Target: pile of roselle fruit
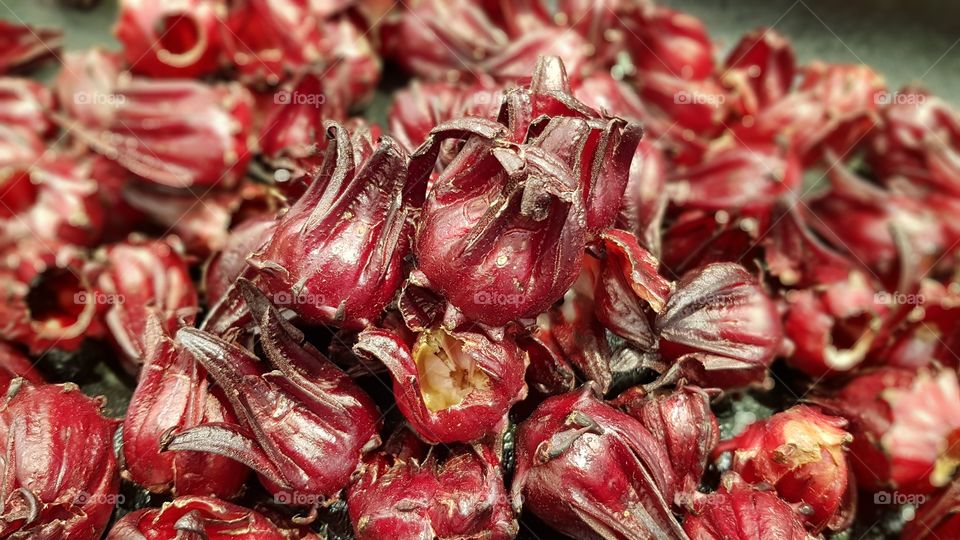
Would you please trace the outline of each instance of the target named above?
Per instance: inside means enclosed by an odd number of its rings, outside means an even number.
[[[0,214],[0,444],[0,539],[481,539],[538,538],[656,539],[960,538],[960,258],[960,113],[919,87],[892,91],[869,66],[797,62],[789,40],[766,28],[749,32],[723,57],[700,20],[641,0],[410,0],[403,2],[348,0],[123,0],[115,29],[120,50],[61,51],[61,31],[0,22]],[[383,126],[363,119],[374,94],[392,102]],[[31,79],[30,69],[54,61],[61,65],[50,86]]]

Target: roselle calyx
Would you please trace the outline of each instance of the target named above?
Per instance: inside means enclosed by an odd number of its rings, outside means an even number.
[[[323,164],[311,186],[280,220],[270,242],[251,258],[251,263],[260,270],[261,285],[275,303],[295,311],[307,322],[318,324],[332,323],[355,329],[361,328],[375,320],[395,294],[402,280],[401,268],[412,226],[408,213],[406,176],[408,156],[395,140],[383,136],[372,155],[358,161],[347,131],[338,124],[327,124],[327,133],[330,138]]]
[[[0,392],[5,394],[14,380],[20,377],[35,385],[43,384],[43,377],[37,372],[29,358],[13,345],[4,341],[0,341]]]
[[[177,498],[159,508],[145,508],[127,514],[114,525],[107,536],[107,540],[171,540],[196,537],[212,540],[227,540],[240,537],[261,540],[287,540],[289,536],[264,516],[255,511],[211,497],[190,496]]]
[[[132,72],[153,77],[171,77],[194,78],[209,74],[218,69],[221,50],[222,20],[226,15],[226,3],[221,0],[126,0],[120,2],[118,19],[114,28],[114,34],[123,47],[124,58]]]
[[[684,538],[683,532],[670,510],[670,505],[678,487],[665,448],[638,420],[603,403],[595,395],[596,389],[588,382],[582,389],[545,400],[517,430],[516,467],[511,492],[514,508],[518,511],[522,505],[559,531],[574,538],[644,538]]]
[[[238,462],[216,454],[197,452],[161,452],[162,445],[172,432],[181,431],[205,423],[237,424],[236,416],[224,405],[225,398],[208,385],[205,371],[189,352],[168,336],[162,322],[154,313],[144,330],[145,348],[137,387],[132,396],[123,422],[123,448],[125,476],[153,492],[172,492],[175,496],[206,495],[229,498],[237,494],[247,478],[246,468]]]
[[[679,482],[678,494],[690,494],[696,492],[706,469],[708,460],[718,443],[720,433],[717,418],[710,409],[710,395],[704,390],[694,386],[685,385],[674,389],[656,388],[648,391],[641,387],[634,387],[620,394],[611,404],[640,421],[657,440],[663,441],[670,460],[670,465]]]
[[[361,333],[354,348],[357,353],[379,360],[392,373],[394,394],[398,407],[415,431],[425,440],[431,443],[469,442],[494,433],[505,426],[506,416],[511,406],[525,397],[527,389],[523,378],[528,356],[517,345],[512,335],[501,330],[491,332],[481,328],[455,328],[433,327],[418,333],[411,345],[399,334],[385,329],[369,328]]]
[[[789,540],[812,540],[819,537],[809,533],[797,511],[771,491],[760,489],[745,482],[734,473],[728,473],[721,478],[721,486],[715,493],[700,494],[693,499],[690,510],[684,520],[684,529],[690,540],[764,540],[770,538]]]
[[[782,330],[779,314],[774,303],[754,277],[741,266],[731,263],[714,263],[690,271],[679,280],[663,311],[657,317],[656,324],[661,340],[661,354],[678,360],[681,364],[688,361],[701,366],[705,373],[698,376],[696,382],[705,387],[729,388],[763,381],[766,376],[766,369],[780,350],[782,338]]]
[[[396,455],[381,452],[366,461],[358,478],[348,491],[347,498],[350,517],[359,540],[393,537],[400,538],[433,538],[442,539],[483,538],[502,540],[514,538],[519,528],[504,485],[501,469],[485,447],[457,447],[441,458],[436,449],[424,457]]]
[[[112,443],[117,422],[103,417],[100,410],[104,400],[84,396],[75,385],[34,385],[22,379],[15,379],[0,410],[0,442],[5,450],[3,465],[4,484],[0,491],[2,510],[0,517],[0,536],[15,538],[99,538],[106,526],[118,498],[119,477]]]
[[[222,388],[240,424],[208,423],[175,433],[166,443],[166,450],[185,450],[216,453],[241,462],[259,474],[262,482],[275,496],[297,501],[307,501],[314,506],[334,497],[345,487],[363,455],[378,445],[379,414],[373,402],[352,380],[311,345],[251,283],[241,281],[248,307],[260,331],[260,342],[272,371],[249,351],[208,333],[190,328],[180,329],[176,338]],[[290,437],[291,430],[299,435]]]
[[[852,516],[855,493],[845,447],[852,442],[853,436],[844,429],[846,422],[843,418],[825,415],[814,407],[799,405],[752,424],[735,437],[722,441],[716,449],[716,453],[733,452],[731,469],[749,483],[771,485],[779,496],[788,502],[803,504],[804,518],[815,533],[827,528],[840,531],[849,525]]]
[[[893,490],[907,494],[925,494],[948,484],[954,476],[960,459],[955,443],[960,435],[960,423],[957,414],[960,409],[960,389],[955,372],[950,369],[922,369],[918,371],[885,367],[855,377],[833,396],[819,398],[815,401],[829,412],[847,419],[850,433],[855,437],[850,445],[851,463],[859,485],[870,491]]]
[[[541,56],[529,87],[507,91],[499,116],[503,123],[475,117],[455,120],[437,126],[413,157],[410,174],[418,181],[423,181],[433,168],[444,140],[463,139],[463,146],[434,182],[423,208],[414,245],[418,266],[433,286],[469,318],[497,327],[513,319],[544,312],[573,282],[579,272],[585,241],[614,224],[629,175],[629,166],[642,132],[638,125],[595,113],[573,97],[561,60]]]
[[[100,254],[102,265],[94,280],[97,285],[97,294],[93,301],[103,303],[105,322],[120,350],[132,364],[137,365],[146,354],[148,321],[152,312],[157,315],[164,331],[173,333],[182,325],[192,325],[198,306],[198,296],[192,281],[188,267],[176,238],[162,240],[134,239],[107,247]]]

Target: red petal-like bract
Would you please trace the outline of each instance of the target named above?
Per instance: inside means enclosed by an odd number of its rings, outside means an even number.
[[[728,53],[721,81],[732,89],[732,96],[737,100],[738,112],[743,115],[755,115],[772,104],[784,98],[792,88],[796,73],[796,60],[792,46],[784,36],[769,28],[761,28],[745,34],[733,49]]]
[[[642,132],[637,125],[615,118],[603,118],[572,97],[562,63],[557,58],[541,57],[529,87],[507,91],[500,115],[507,125],[478,118],[458,119],[438,126],[415,155],[411,171],[416,180],[428,174],[444,140],[451,138],[465,139],[463,147],[435,181],[423,209],[415,243],[418,266],[441,293],[468,317],[497,327],[513,319],[543,312],[571,285],[579,271],[583,248],[589,234],[600,232],[614,223],[629,174],[629,166]]]
[[[123,48],[124,58],[132,72],[152,77],[171,77],[194,78],[213,73],[219,66],[221,48],[222,20],[226,15],[226,3],[222,0],[122,0],[119,4],[119,15],[113,31]]]
[[[783,333],[777,308],[754,278],[740,265],[729,263],[714,263],[691,271],[680,279],[663,312],[658,315],[655,325],[661,337],[661,353],[670,358],[678,358],[692,352],[680,361],[692,359],[706,370],[703,381],[697,381],[701,386],[727,388],[763,381],[766,376],[766,369],[780,350]]]
[[[847,422],[841,418],[826,415],[814,408],[800,405],[778,413],[765,420],[751,424],[741,434],[720,443],[715,453],[733,452],[732,470],[749,483],[771,485],[784,500],[794,503],[802,503],[807,511],[804,516],[814,533],[828,527],[832,530],[841,530],[847,527],[852,517],[852,486],[844,447],[854,439],[844,428]]]
[[[517,430],[516,469],[511,492],[515,510],[519,510],[522,505],[562,533],[579,539],[684,539],[683,532],[670,510],[670,505],[679,486],[671,469],[669,456],[658,440],[637,420],[601,402],[594,394],[595,388],[589,382],[583,389],[547,399]]]
[[[719,441],[719,427],[717,419],[711,410],[709,395],[701,389],[693,386],[683,386],[673,390],[659,389],[649,393],[638,387],[627,390],[611,403],[638,420],[648,429],[655,439],[663,441],[670,460],[670,465],[678,480],[678,494],[691,494],[697,491],[706,468],[708,459]]]
[[[280,500],[308,501],[308,505],[317,505],[336,496],[348,483],[364,453],[378,445],[379,414],[373,402],[350,378],[307,342],[299,331],[283,318],[278,310],[248,282],[241,282],[249,308],[260,329],[260,343],[273,370],[245,349],[199,330],[182,328],[176,338],[207,370],[224,391],[242,427],[221,423],[204,424],[175,434],[166,446],[168,450],[187,450],[212,452],[240,461],[257,472],[265,486]]]
[[[868,490],[894,489],[902,493],[928,493],[947,484],[952,478],[960,459],[956,443],[960,436],[960,386],[955,372],[949,369],[912,371],[894,368],[883,368],[854,378],[835,396],[818,401],[830,412],[845,417],[849,422],[849,431],[855,438],[850,446],[851,462],[859,484]]]
[[[425,458],[395,456],[385,452],[377,454],[364,465],[363,471],[348,492],[347,499],[350,516],[358,540],[376,540],[384,538],[416,538],[447,539],[482,538],[492,540],[509,540],[516,536],[518,528],[503,481],[502,473],[481,448],[473,449],[461,447],[451,451],[445,458],[438,458],[436,448]]]
[[[35,27],[28,25],[20,25],[4,20],[0,20],[0,75],[16,70],[28,67],[36,62],[49,57],[56,57],[62,46],[63,32],[56,29]]]
[[[121,59],[119,54],[99,47],[89,50],[68,52],[62,57],[63,67],[58,74],[55,84],[59,104],[67,116],[85,126],[97,129],[105,129],[109,124],[120,101],[113,96],[121,74]]]
[[[159,508],[149,508],[136,511],[126,515],[115,524],[107,536],[107,540],[176,540],[195,537],[210,540],[233,540],[239,538],[258,540],[290,540],[285,533],[258,512],[210,497],[179,497]]]
[[[246,469],[243,465],[225,457],[209,453],[191,452],[161,452],[162,442],[172,432],[181,431],[203,423],[218,423],[236,424],[237,420],[208,385],[206,372],[182,346],[166,335],[159,319],[154,318],[144,332],[146,347],[139,379],[125,416],[123,426],[123,451],[126,473],[129,478],[153,492],[163,493],[169,491],[176,496],[193,495],[206,495],[228,498],[237,495],[247,478]]]
[[[685,209],[696,209],[713,212],[722,210],[729,213],[766,218],[779,198],[800,188],[802,178],[799,163],[790,150],[771,144],[731,145],[724,148],[716,147],[708,151],[701,163],[687,167],[681,166],[672,171],[669,178],[671,187],[674,191],[672,203]]]
[[[0,491],[2,510],[0,514],[0,537],[51,539],[60,538],[100,538],[117,501],[119,481],[113,446],[113,437],[116,423],[101,416],[100,409],[102,401],[83,395],[75,385],[34,385],[21,380],[15,381],[0,411],[0,447],[5,448],[2,463],[4,481]]]
[[[388,330],[370,328],[361,333],[354,348],[356,352],[378,359],[391,373],[396,404],[415,431],[425,440],[432,443],[470,442],[503,429],[507,413],[512,405],[526,396],[524,373],[527,362],[526,355],[507,332],[487,332],[480,328],[448,329],[439,327],[426,330],[418,334],[412,348],[400,335]]]
[[[765,540],[774,538],[784,540],[811,540],[817,538],[807,532],[800,516],[793,508],[770,491],[763,491],[742,481],[734,475],[723,477],[723,484],[718,491],[695,498],[690,511],[684,521],[684,529],[691,540]]]
[[[273,216],[266,215],[254,217],[239,224],[231,230],[226,245],[209,260],[204,270],[204,294],[208,305],[211,306],[226,295],[228,291],[240,277],[245,276],[253,270],[246,261],[249,257],[258,251],[271,239],[277,223]]]
[[[640,2],[641,6],[633,10],[631,16],[622,22],[627,30],[626,40],[631,59],[642,77],[649,73],[665,73],[674,77],[690,80],[703,80],[710,76],[714,69],[714,46],[702,21],[692,16],[666,7]]]
[[[879,75],[866,66],[860,65],[825,64],[821,62],[814,62],[806,68],[802,81],[796,91],[787,95],[736,125],[733,132],[738,139],[748,142],[771,142],[780,134],[786,134],[790,144],[805,166],[817,162],[828,149],[843,157],[877,124],[878,94],[883,92],[885,88]]]
[[[138,363],[151,345],[147,336],[148,320],[152,312],[157,315],[165,332],[173,333],[182,325],[192,325],[198,306],[198,297],[186,263],[173,240],[132,241],[116,244],[105,249],[102,255],[102,271],[96,278],[98,294],[94,301],[106,304],[106,323],[121,352],[131,361]]]
[[[371,156],[357,160],[348,132],[339,125],[331,124],[328,129],[331,138],[323,165],[307,191],[280,220],[270,242],[250,260],[261,271],[261,284],[276,305],[294,310],[305,320],[314,324],[332,323],[358,329],[376,320],[398,289],[402,280],[402,260],[406,253],[412,224],[408,215],[406,178],[408,155],[392,138],[383,137]]]
[[[251,122],[252,97],[246,89],[236,84],[212,86],[189,80],[154,80],[134,77],[128,82],[120,83],[113,94],[98,98],[112,100],[115,106],[105,131],[74,126],[74,133],[95,150],[140,177],[160,185],[173,188],[233,186],[244,173],[250,156],[247,145]]]
[[[18,159],[0,165],[0,182],[3,190],[0,195],[0,248],[23,240],[41,243],[46,249],[64,243],[86,246],[93,245],[99,240],[104,220],[103,209],[97,194],[97,183],[92,179],[89,164],[79,163],[69,156],[51,153],[30,161]]]

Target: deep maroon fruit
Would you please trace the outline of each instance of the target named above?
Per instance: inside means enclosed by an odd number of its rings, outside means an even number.
[[[0,489],[0,499],[3,503],[0,519],[0,536],[15,538],[99,538],[119,499],[118,493],[119,479],[113,444],[116,422],[102,417],[99,409],[104,401],[85,396],[72,384],[35,386],[21,379],[14,381],[5,401],[0,409],[0,445],[6,449],[2,464],[4,481]]]
[[[311,345],[252,284],[246,283],[243,288],[249,308],[260,330],[260,343],[273,370],[247,350],[200,330],[182,328],[176,338],[188,352],[196,358],[223,389],[240,424],[207,423],[176,433],[165,447],[169,450],[186,450],[212,452],[240,461],[258,473],[265,486],[280,500],[305,501],[305,506],[315,506],[335,497],[347,484],[364,454],[379,445],[379,414],[373,402],[352,380]]]
[[[661,443],[637,420],[601,402],[594,394],[595,389],[589,382],[583,389],[547,399],[518,429],[516,448],[516,468],[511,492],[515,509],[525,507],[557,530],[574,538],[593,539],[624,539],[683,538],[684,534],[669,508],[679,486],[670,466],[670,458]]]
[[[232,540],[238,538],[248,538],[254,540],[289,540],[287,534],[258,512],[209,497],[180,497],[157,508],[148,508],[129,513],[117,522],[107,536],[107,540],[178,540],[186,538],[203,538],[209,540]]]
[[[779,496],[790,503],[802,503],[804,518],[816,533],[827,527],[833,530],[846,529],[852,518],[853,493],[845,447],[854,439],[844,428],[847,422],[841,418],[826,415],[814,408],[800,405],[775,414],[767,419],[750,425],[740,434],[730,439],[722,441],[716,449],[716,453],[733,452],[731,470],[739,473],[746,482],[773,486]]]

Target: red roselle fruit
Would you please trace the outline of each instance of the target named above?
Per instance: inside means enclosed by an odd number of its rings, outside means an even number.
[[[329,124],[328,133],[331,138],[322,167],[308,190],[279,221],[272,239],[250,262],[260,271],[262,285],[277,305],[294,310],[307,322],[315,324],[333,323],[351,328],[361,328],[378,318],[386,305],[394,296],[403,278],[401,269],[412,224],[408,219],[410,210],[405,203],[406,191],[407,154],[393,139],[383,136],[373,154],[358,162],[348,132],[339,125]]]
[[[87,337],[102,337],[104,330],[97,315],[97,305],[89,300],[97,294],[83,271],[87,261],[79,250],[71,246],[53,248],[34,242],[20,244],[6,256],[0,273],[0,338],[25,344],[31,353],[39,355],[54,347],[67,351],[76,350]]]
[[[0,536],[14,538],[99,538],[102,533],[119,498],[117,466],[113,448],[113,436],[116,423],[101,416],[100,409],[103,402],[83,395],[75,385],[34,385],[22,380],[15,380],[0,411],[0,443],[6,450],[2,465],[4,482],[0,490],[0,498],[3,502],[0,518]]]
[[[430,171],[444,139],[466,138],[462,149],[434,183],[423,209],[415,243],[418,266],[435,288],[468,317],[498,327],[518,317],[534,315],[546,310],[573,282],[579,272],[583,248],[588,236],[613,225],[629,173],[629,166],[641,134],[639,127],[616,118],[602,118],[573,97],[560,59],[543,56],[537,66],[529,87],[507,93],[500,115],[507,125],[478,118],[455,120],[438,126],[424,145],[415,153],[411,173],[421,181]]]
[[[852,370],[862,363],[873,346],[880,330],[881,323],[889,307],[877,299],[883,297],[860,271],[851,271],[845,279],[829,284],[820,283],[813,288],[788,292],[786,296],[787,313],[784,319],[784,330],[794,347],[794,353],[787,359],[790,365],[814,377],[820,377]]]
[[[217,69],[221,50],[221,22],[226,16],[226,4],[221,0],[124,0],[120,2],[118,18],[114,32],[123,49],[124,58],[132,72],[153,77],[171,77],[194,78],[211,73]]]
[[[27,381],[33,384],[38,385],[43,384],[43,378],[35,369],[33,364],[28,357],[11,344],[0,341],[0,393],[6,394],[12,381],[18,377],[22,377]]]
[[[87,246],[97,242],[102,231],[104,217],[103,209],[97,196],[97,184],[91,177],[89,167],[66,156],[51,153],[27,164],[19,160],[0,170],[0,237],[0,247],[23,240],[37,242],[47,249],[65,243]]]
[[[703,23],[690,15],[661,6],[647,4],[635,9],[629,17],[622,21],[627,30],[625,37],[630,56],[637,70],[642,74],[650,72],[667,73],[675,77],[691,80],[702,80],[710,76],[714,69],[714,46]]]
[[[379,414],[372,400],[344,373],[304,340],[304,336],[281,316],[278,310],[248,282],[241,282],[248,306],[261,332],[260,342],[273,371],[245,349],[199,330],[182,328],[176,338],[207,370],[224,391],[241,425],[209,423],[178,432],[167,442],[166,449],[211,452],[235,459],[257,472],[265,486],[281,501],[305,501],[307,506],[316,506],[335,497],[347,484],[364,454],[378,445]]]
[[[110,246],[100,253],[102,269],[95,278],[97,293],[91,300],[104,310],[106,323],[121,352],[132,362],[139,363],[149,346],[146,329],[151,312],[157,315],[164,331],[173,333],[182,325],[192,325],[198,306],[198,298],[185,260],[179,252],[176,237],[165,240],[133,240]]]
[[[258,512],[210,497],[180,497],[157,508],[146,508],[127,514],[116,523],[107,536],[107,540],[174,540],[195,537],[211,540],[229,540],[239,538],[248,538],[258,540],[289,540],[287,534]]]
[[[656,439],[662,441],[669,456],[669,463],[679,482],[678,493],[691,494],[698,490],[708,459],[719,441],[719,427],[717,419],[710,409],[710,396],[702,389],[692,386],[683,386],[675,389],[655,389],[649,392],[641,387],[630,388],[610,403],[640,421]]]
[[[799,163],[791,151],[773,144],[755,144],[750,146],[730,145],[725,148],[713,147],[704,157],[704,161],[694,166],[679,167],[671,173],[669,178],[673,204],[686,209],[698,209],[712,212],[721,211],[736,214],[766,218],[779,198],[795,192],[801,185],[802,173]]]
[[[458,447],[441,459],[436,448],[425,457],[396,456],[381,452],[364,464],[362,473],[348,491],[347,499],[350,517],[358,540],[372,540],[391,537],[400,538],[427,538],[444,539],[483,538],[493,540],[506,540],[516,537],[518,526],[505,489],[500,468],[491,462],[496,459],[483,448]]]
[[[826,415],[814,408],[801,405],[776,414],[769,418],[752,424],[737,436],[721,442],[715,453],[733,452],[731,469],[749,483],[772,485],[779,496],[788,502],[801,504],[801,512],[813,531],[818,532],[824,529],[841,530],[849,526],[853,516],[855,491],[847,464],[846,447],[854,438],[843,428],[847,425],[844,419]]]
[[[960,386],[955,372],[950,369],[913,371],[895,368],[883,368],[854,378],[833,397],[816,400],[830,411],[849,420],[849,432],[855,437],[850,445],[851,461],[858,484],[871,491],[894,489],[903,493],[928,493],[947,484],[953,477],[960,459],[960,409]]]
[[[807,67],[798,89],[755,114],[743,119],[734,127],[733,132],[738,139],[748,142],[760,141],[767,142],[775,140],[778,134],[788,133],[789,142],[805,166],[817,162],[828,148],[840,156],[846,155],[877,123],[878,95],[885,90],[881,77],[865,65],[826,64],[815,62]]]
[[[683,532],[670,510],[670,504],[679,486],[670,466],[669,456],[661,444],[639,421],[603,403],[594,394],[595,388],[588,382],[582,389],[548,399],[517,429],[516,468],[511,493],[514,507],[518,512],[522,505],[559,531],[574,538],[592,539],[611,538],[623,539],[684,538]]]
[[[744,482],[734,474],[727,474],[722,479],[722,485],[716,492],[695,496],[688,514],[684,520],[684,529],[690,540],[764,540],[772,538],[787,540],[813,540],[820,537],[808,533],[800,516],[794,509],[772,492],[759,489]]]
[[[415,431],[425,440],[433,444],[473,441],[504,428],[507,413],[512,405],[526,396],[524,373],[528,360],[510,334],[500,330],[492,331],[468,327],[449,329],[441,327],[426,329],[418,334],[412,346],[401,336],[389,330],[370,328],[361,333],[354,348],[357,353],[377,358],[392,374],[394,395],[398,407]]]
[[[285,2],[274,0],[245,0],[231,3],[227,23],[228,31],[224,33],[224,50],[243,82],[277,84],[291,74],[302,72],[308,66],[321,63],[326,59],[329,46],[325,39],[321,22],[323,17],[313,8],[317,3],[304,0]]]
[[[174,188],[232,186],[242,177],[250,156],[247,145],[251,122],[252,97],[246,89],[233,83],[211,86],[188,80],[157,80],[134,78],[129,81],[119,83],[114,93],[103,97],[116,103],[107,128],[102,130],[72,125],[73,133],[99,153],[116,162],[138,176],[162,186]]]
[[[29,25],[20,25],[2,19],[0,23],[0,75],[16,70],[28,67],[43,59],[55,57],[62,47],[63,32],[57,29],[37,27]]]
[[[172,432],[181,431],[203,423],[237,424],[237,419],[224,405],[221,397],[208,386],[205,371],[183,347],[167,336],[160,320],[154,316],[144,332],[147,349],[144,353],[142,370],[123,422],[123,451],[126,476],[152,492],[172,492],[175,496],[206,495],[228,498],[235,496],[241,489],[247,477],[247,469],[241,464],[224,456],[198,452],[161,452],[162,443]]]
[[[212,305],[222,298],[239,277],[243,276],[251,269],[247,261],[248,257],[261,249],[272,236],[277,222],[273,216],[266,215],[254,217],[239,224],[231,230],[224,248],[211,258],[204,269],[204,292],[208,305]]]
[[[743,115],[753,115],[785,97],[792,87],[796,74],[796,61],[793,49],[789,41],[782,35],[770,28],[759,28],[744,35],[727,56],[721,80],[725,85],[731,88],[731,95],[736,101],[737,112]]]
[[[692,377],[700,386],[727,388],[763,381],[766,376],[766,369],[780,350],[783,333],[777,308],[754,278],[740,265],[729,263],[714,263],[690,271],[679,280],[663,311],[657,316],[656,327],[661,337],[660,350],[664,356],[678,360],[681,369],[688,363],[704,371]]]

